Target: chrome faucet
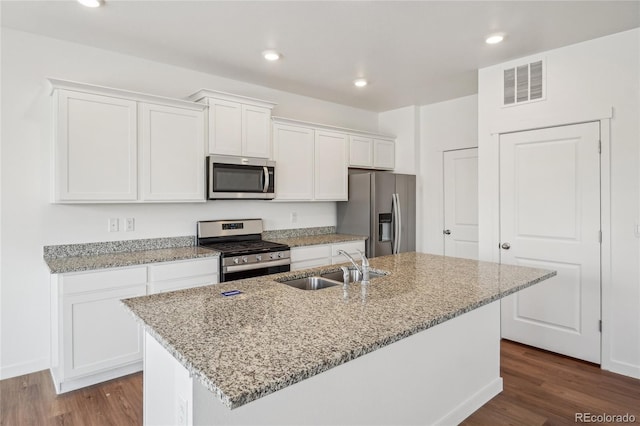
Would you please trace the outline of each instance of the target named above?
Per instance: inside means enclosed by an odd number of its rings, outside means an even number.
[[[361,257],[361,263],[362,263],[361,267],[358,265],[351,255],[350,255],[344,250],[340,249],[337,253],[346,257],[355,267],[360,273],[362,277],[362,284],[369,284],[369,261],[361,250],[357,250]]]

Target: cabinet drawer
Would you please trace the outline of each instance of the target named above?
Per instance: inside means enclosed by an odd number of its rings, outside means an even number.
[[[297,262],[295,262],[290,265],[291,271],[294,271],[304,269],[312,268],[320,266],[331,265],[331,260],[330,256],[325,258],[315,259]]]
[[[290,250],[291,261],[292,263],[305,261],[313,259],[326,258],[331,258],[331,245],[317,245],[315,246],[295,247]]]
[[[206,275],[181,279],[172,280],[157,282],[149,282],[148,294],[153,294],[198,287],[208,285],[215,284],[219,282],[218,274],[213,274],[209,275]]]
[[[214,275],[218,273],[219,265],[219,258],[216,257],[199,260],[191,260],[149,265],[149,282],[171,280],[208,275]]]
[[[61,274],[62,290],[63,294],[68,294],[115,288],[127,287],[138,284],[145,284],[147,279],[147,269],[144,265],[140,267],[135,267],[109,270],[105,270],[94,272],[89,272]]]
[[[349,255],[357,255],[359,256],[357,250],[364,251],[364,241],[361,240],[357,241],[351,242],[332,244],[332,252],[331,254],[333,257],[340,256],[347,261],[345,257],[338,254],[338,250],[342,250],[346,251]]]

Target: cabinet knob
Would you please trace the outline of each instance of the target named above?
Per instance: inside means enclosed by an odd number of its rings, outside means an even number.
[[[452,232],[448,229],[444,229],[446,230],[443,230],[443,234],[448,235],[452,234],[450,233]]]
[[[505,250],[509,250],[511,246],[510,245],[508,242],[504,242],[506,243],[502,243],[501,248]]]

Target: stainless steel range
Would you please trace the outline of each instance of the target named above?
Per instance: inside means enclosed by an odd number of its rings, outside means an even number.
[[[262,240],[261,236],[263,229],[262,219],[244,219],[236,220],[198,221],[197,226],[197,245],[222,252],[220,259],[221,282],[290,271],[290,251],[288,245]]]

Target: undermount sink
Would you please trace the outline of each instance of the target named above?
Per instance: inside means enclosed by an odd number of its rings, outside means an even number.
[[[321,274],[321,277],[337,281],[340,283],[343,283],[343,274],[342,270],[337,271],[323,274]],[[349,282],[354,282],[361,281],[362,279],[361,275],[359,270],[355,269],[349,269]],[[370,271],[369,274],[369,280],[377,277],[384,276],[384,274],[376,272]]]
[[[325,278],[316,276],[312,276],[310,277],[302,278],[285,281],[282,281],[282,283],[299,289],[306,290],[318,290],[342,284],[340,282]]]
[[[343,274],[342,270],[326,273],[316,276],[279,281],[282,283],[298,289],[307,290],[318,290],[343,284]],[[359,271],[355,269],[349,269],[349,282],[354,282],[361,281],[361,275]],[[370,279],[386,275],[381,273],[370,271]]]

